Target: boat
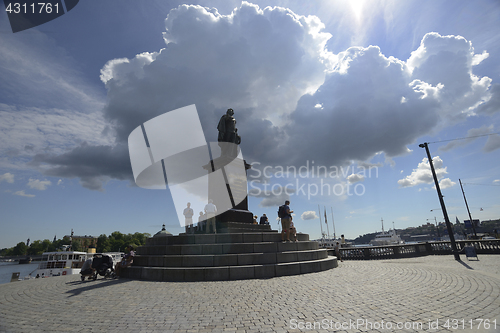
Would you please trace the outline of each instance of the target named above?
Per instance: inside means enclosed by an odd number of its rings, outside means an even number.
[[[30,256],[26,256],[28,257],[19,260],[19,264],[30,264],[32,262],[32,258]]]
[[[34,273],[37,278],[41,278],[53,276],[79,274],[80,270],[88,255],[86,252],[72,251],[65,251],[63,252],[44,252],[42,255],[42,261]]]
[[[404,243],[400,236],[396,233],[394,226],[393,229],[386,232],[384,231],[383,222],[383,218],[382,221],[382,232],[376,235],[375,238],[370,241],[370,245],[374,246],[393,245],[398,244],[402,244]]]
[[[320,248],[333,249],[336,247],[336,243],[338,242],[340,246],[338,247],[342,248],[346,248],[353,247],[352,242],[349,242],[345,240],[344,235],[341,236],[343,237],[337,239],[333,238],[332,239],[324,238],[317,241],[320,243]]]
[[[95,253],[90,253],[75,251],[66,251],[60,252],[46,252],[42,254],[42,260],[37,269],[33,272],[36,278],[41,278],[55,276],[79,274],[84,262],[95,255]],[[109,252],[107,253],[102,253],[112,257],[114,265],[121,260],[123,253],[121,252]]]

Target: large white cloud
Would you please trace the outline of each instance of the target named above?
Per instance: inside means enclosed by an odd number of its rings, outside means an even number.
[[[432,184],[434,181],[429,162],[427,158],[424,158],[418,165],[416,169],[413,170],[411,174],[405,177],[404,179],[398,180],[398,184],[402,187],[411,187],[422,184]],[[443,166],[443,160],[438,156],[436,156],[432,159],[436,174],[439,181],[440,187],[443,189],[451,187],[457,183],[453,182],[448,178],[443,178],[447,173],[447,168]]]
[[[379,152],[383,152],[390,157],[408,153],[407,145],[412,144],[419,137],[429,133],[438,126],[446,126],[471,114],[475,107],[487,101],[491,96],[488,90],[491,81],[488,77],[479,78],[471,73],[473,66],[486,56],[476,57],[470,43],[462,37],[441,36],[435,32],[425,35],[420,46],[407,61],[385,56],[379,47],[352,47],[338,55],[338,61],[326,78],[324,84],[313,94],[303,96],[291,117],[291,125],[286,129],[291,137],[287,148],[294,151],[294,155],[302,159],[315,159],[327,164],[338,164],[347,163],[351,160],[366,160]]]
[[[165,21],[166,30],[164,36],[166,47],[156,52],[142,53],[131,59],[112,59],[102,68],[101,77],[108,92],[108,102],[104,110],[105,118],[115,127],[117,144],[124,144],[131,130],[158,114],[196,103],[207,141],[216,141],[216,125],[221,115],[230,107],[234,109],[245,158],[250,162],[258,161],[265,165],[303,165],[307,159],[326,166],[348,164],[352,161],[365,161],[382,152],[389,158],[408,153],[407,146],[423,135],[477,113],[494,114],[497,96],[489,78],[474,75],[473,68],[488,56],[486,51],[476,54],[470,42],[459,36],[442,36],[436,33],[429,33],[423,37],[420,45],[406,61],[385,55],[378,46],[352,47],[337,54],[328,53],[325,44],[332,35],[323,31],[324,27],[319,18],[301,16],[288,9],[276,7],[262,9],[255,5],[244,2],[229,15],[222,15],[215,9],[184,5],[170,11]],[[64,157],[37,155],[37,163],[54,164],[51,175],[59,176],[58,170],[65,170],[60,176],[86,177],[85,184],[98,189],[103,176],[125,178],[123,166],[118,173],[101,163],[90,173],[88,168],[82,169],[69,160],[75,153],[65,153]],[[92,161],[104,150],[113,150],[118,160],[127,160],[126,150],[87,146],[79,148],[80,157]]]
[[[412,53],[407,62],[408,66],[412,72],[412,78],[421,80],[434,86],[442,85],[439,95],[441,116],[460,119],[470,114],[474,114],[476,107],[490,99],[489,88],[492,80],[487,77],[478,77],[472,73],[473,67],[488,57],[488,53],[475,54],[471,42],[460,36],[442,36],[437,33],[429,33],[424,36],[418,49]]]
[[[243,140],[249,140],[258,145],[261,140],[253,138],[250,134],[257,129],[272,129],[271,124],[263,122],[270,117],[275,123],[279,114],[291,112],[299,98],[306,92],[313,91],[323,82],[326,57],[324,45],[331,35],[320,31],[324,25],[315,17],[303,17],[281,7],[260,9],[258,6],[243,2],[240,8],[235,9],[230,15],[220,15],[217,10],[196,6],[183,5],[171,11],[165,21],[166,29],[164,36],[167,47],[155,53],[143,53],[132,59],[113,59],[104,66],[101,77],[108,90],[109,102],[105,110],[108,119],[116,121],[119,131],[119,138],[123,140],[139,124],[157,115],[195,102],[208,132],[213,132],[218,119],[227,108],[233,108],[240,123],[239,128]]]

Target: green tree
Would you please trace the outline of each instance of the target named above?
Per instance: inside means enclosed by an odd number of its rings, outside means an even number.
[[[19,242],[13,249],[13,255],[23,255],[27,254],[27,252],[28,248],[24,242]]]
[[[42,242],[43,241],[37,240],[33,242],[32,242],[29,247],[28,252],[29,255],[41,255],[44,251],[45,250]]]
[[[96,251],[99,253],[110,252],[111,250],[110,242],[108,238],[105,234],[101,234],[98,238],[97,242],[97,246]]]
[[[80,240],[78,238],[77,240],[73,240],[72,243],[72,250],[75,251],[82,251],[83,249],[83,247]]]
[[[55,251],[55,249],[53,245],[53,242],[47,239],[46,239],[42,241],[43,248],[43,252],[51,252]]]

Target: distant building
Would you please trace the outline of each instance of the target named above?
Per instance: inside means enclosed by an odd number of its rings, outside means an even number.
[[[472,220],[475,228],[479,227],[480,225],[481,227],[481,224],[479,220],[478,219],[474,219]],[[470,220],[464,220],[465,229],[466,228],[472,228],[472,226],[470,222]]]
[[[74,236],[66,235],[65,238],[67,238],[73,241],[78,240],[80,244],[83,249],[93,248],[97,247],[97,243],[98,237],[94,236],[87,235],[81,236]]]

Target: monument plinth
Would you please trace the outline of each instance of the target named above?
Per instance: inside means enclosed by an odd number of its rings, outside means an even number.
[[[226,210],[222,213],[217,215],[216,221],[220,223],[228,222],[249,223],[253,223],[253,213],[248,210],[247,182],[246,175],[246,170],[250,169],[251,165],[241,158],[241,154],[239,154],[239,147],[231,143],[218,143],[221,148],[221,156],[214,159],[202,167],[209,172],[208,190],[209,189],[208,197],[215,205],[219,211]],[[224,154],[224,150],[233,150],[233,155]]]
[[[201,230],[188,234],[172,235],[163,230],[146,241],[146,245],[138,248],[132,266],[122,271],[124,277],[156,281],[213,281],[264,278],[292,275],[323,271],[337,266],[337,258],[328,256],[327,249],[320,249],[318,242],[309,240],[309,235],[301,233],[297,234],[298,242],[283,243],[281,234],[271,229],[270,225],[253,225],[253,215],[248,209],[246,170],[251,167],[243,158],[239,146],[241,139],[237,133],[233,110],[229,109],[220,119],[218,141],[209,143],[207,152],[204,137],[200,139],[200,144],[189,150],[180,152],[181,156],[175,155],[170,158],[162,160],[162,164],[168,175],[169,185],[176,207],[182,206],[188,200],[196,200],[199,205],[204,202],[206,215],[211,219],[215,216],[217,226],[216,234],[202,234]],[[192,210],[188,201],[186,213],[178,212],[179,219],[184,214],[186,225],[192,225]],[[184,110],[179,115],[183,115],[188,111]]]

